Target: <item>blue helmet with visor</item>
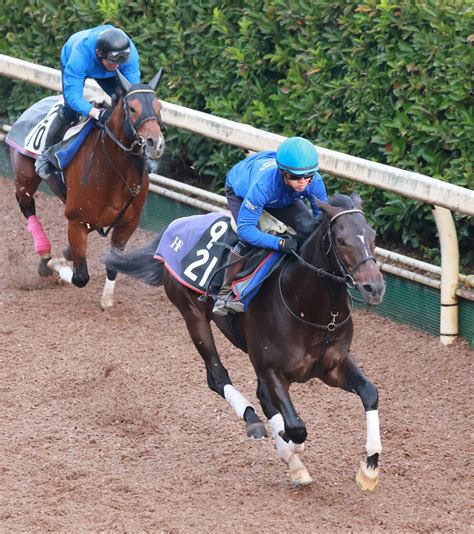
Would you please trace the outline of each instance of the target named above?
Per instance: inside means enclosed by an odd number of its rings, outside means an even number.
[[[277,149],[276,160],[278,166],[280,170],[294,176],[301,177],[314,175],[318,168],[318,155],[315,147],[311,142],[301,137],[291,137],[282,142]]]

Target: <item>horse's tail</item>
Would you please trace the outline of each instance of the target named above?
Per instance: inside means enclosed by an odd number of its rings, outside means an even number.
[[[164,263],[153,258],[162,235],[157,235],[154,240],[142,248],[128,252],[112,249],[112,251],[101,258],[102,263],[108,268],[138,279],[148,284],[155,286],[160,286],[163,282]]]

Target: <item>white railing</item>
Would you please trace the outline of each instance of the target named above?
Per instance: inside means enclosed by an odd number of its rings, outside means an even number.
[[[456,291],[459,285],[459,256],[454,224],[450,211],[474,216],[474,191],[454,185],[417,173],[396,168],[344,154],[317,146],[320,159],[320,168],[322,172],[364,183],[408,197],[434,206],[433,213],[440,237],[440,247],[442,260],[441,287],[442,308],[440,330],[442,344],[450,344],[458,333],[458,311]],[[254,151],[275,149],[284,137],[273,133],[262,131],[251,126],[224,119],[167,102],[163,101],[163,122],[206,137]],[[56,91],[61,91],[61,75],[59,70],[38,65],[0,54],[0,75],[32,83]],[[171,196],[180,202],[184,200],[198,207],[203,207],[202,201],[188,198],[185,193],[189,192],[184,185],[182,192],[168,191],[167,196]],[[91,97],[107,98],[94,81],[87,81],[85,95]],[[167,188],[162,185],[153,185],[151,189],[162,194]]]

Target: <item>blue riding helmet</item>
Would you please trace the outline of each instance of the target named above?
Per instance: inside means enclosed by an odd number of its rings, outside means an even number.
[[[287,139],[280,144],[277,150],[276,159],[277,164],[280,170],[288,172],[293,175],[299,176],[314,173],[318,170],[318,154],[313,144],[309,141],[300,137],[293,137]]]

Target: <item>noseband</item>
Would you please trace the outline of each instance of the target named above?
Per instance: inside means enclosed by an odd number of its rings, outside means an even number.
[[[338,283],[344,283],[348,288],[353,289],[356,285],[352,276],[359,266],[370,260],[376,261],[375,256],[368,256],[360,261],[351,269],[346,266],[339,253],[336,247],[332,230],[332,225],[337,218],[345,214],[358,213],[363,215],[363,211],[356,209],[350,209],[339,212],[329,220],[328,228],[323,238],[323,243],[326,239],[330,244],[325,252],[326,257],[333,250],[337,265],[340,272],[343,276],[338,275],[317,267],[307,262],[295,252],[292,253],[301,264],[321,277],[326,277]],[[333,332],[338,328],[342,326],[350,319],[352,311],[352,298],[350,294],[351,304],[348,316],[340,322],[336,324],[336,319],[339,314],[337,309],[331,310],[331,321],[326,325],[322,325],[308,321],[299,316],[292,311],[285,300],[282,290],[282,276],[284,271],[291,260],[291,256],[289,256],[280,272],[279,281],[279,290],[280,296],[286,309],[292,317],[306,325],[329,332]]]
[[[356,286],[353,279],[353,275],[360,266],[366,262],[372,260],[376,263],[376,257],[369,255],[358,262],[355,266],[350,269],[344,263],[335,244],[332,229],[332,225],[337,218],[345,214],[358,213],[364,215],[362,210],[356,209],[350,209],[338,213],[330,219],[327,232],[323,238],[323,241],[328,239],[329,243],[328,250],[324,253],[328,256],[332,248],[340,272],[344,275],[347,286],[352,289]]]

